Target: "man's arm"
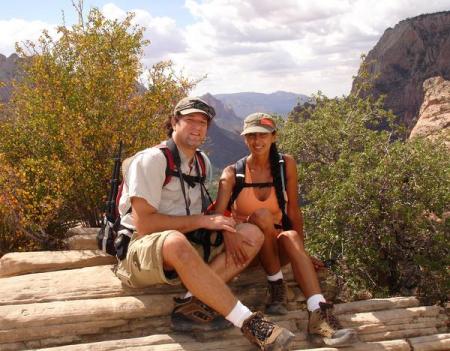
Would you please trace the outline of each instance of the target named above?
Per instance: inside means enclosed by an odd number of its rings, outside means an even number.
[[[221,215],[201,215],[180,216],[166,215],[158,213],[155,208],[148,203],[145,199],[138,197],[132,197],[131,200],[133,221],[139,236],[171,229],[186,233],[200,228],[204,228],[212,230],[224,230],[232,232],[235,232],[235,221],[231,218],[225,217]]]

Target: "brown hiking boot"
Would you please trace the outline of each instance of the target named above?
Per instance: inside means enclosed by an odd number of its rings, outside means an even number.
[[[284,315],[288,313],[287,306],[287,288],[285,283],[283,279],[280,279],[276,281],[268,281],[268,300],[265,311],[267,314],[274,315]]]
[[[195,297],[193,296],[188,298],[174,298],[175,306],[171,315],[171,330],[184,332],[199,331],[205,331],[220,330],[228,328],[233,325],[221,315]]]
[[[317,345],[340,346],[347,346],[357,341],[357,337],[356,332],[352,329],[343,329],[339,321],[332,313],[333,305],[329,303],[320,302],[319,305],[321,307],[309,313],[309,321],[308,328],[310,341]]]
[[[262,351],[284,351],[291,350],[289,346],[293,340],[294,334],[288,330],[279,326],[264,318],[263,314],[260,312],[255,312],[250,317],[245,320],[241,329],[244,336],[252,343],[258,346]]]

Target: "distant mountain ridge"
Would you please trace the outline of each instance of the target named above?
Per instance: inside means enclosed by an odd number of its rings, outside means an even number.
[[[221,169],[227,165],[233,163],[247,153],[247,149],[242,136],[239,136],[243,126],[242,118],[251,113],[260,111],[270,113],[276,113],[285,116],[299,103],[306,101],[308,97],[304,95],[284,92],[279,91],[271,94],[255,93],[249,92],[245,93],[223,94],[214,95],[210,94],[203,95],[202,98],[215,108],[216,114],[214,121],[209,130],[207,140],[203,148],[208,152],[214,167]],[[18,64],[19,59],[17,55],[13,54],[9,57],[0,54],[0,80],[6,84],[4,87],[0,87],[0,103],[7,103],[12,92],[11,81],[20,75]],[[139,91],[145,91],[144,87],[138,85]]]
[[[214,94],[213,96],[224,103],[228,107],[232,108],[236,115],[242,119],[246,117],[249,114],[256,112],[275,113],[286,117],[299,102],[302,104],[310,99],[306,95],[280,91],[268,94],[252,92],[245,92],[225,94]]]
[[[219,127],[239,135],[243,125],[242,119],[237,116],[234,111],[231,107],[227,106],[221,101],[216,98],[208,93],[200,97],[203,99],[210,105],[214,108],[216,112],[216,116],[214,119],[214,121]]]
[[[5,103],[9,100],[12,90],[11,85],[11,81],[18,76],[18,64],[19,58],[17,54],[12,54],[8,57],[4,56],[5,55],[0,54],[0,82],[2,82],[6,85],[0,87],[0,103]]]

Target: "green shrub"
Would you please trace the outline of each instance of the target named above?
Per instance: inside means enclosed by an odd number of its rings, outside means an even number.
[[[441,301],[446,299],[449,283],[449,220],[448,215],[450,200],[450,163],[449,152],[443,145],[425,140],[417,140],[405,142],[392,141],[392,136],[395,131],[390,123],[393,119],[393,115],[381,109],[381,100],[373,101],[369,98],[362,99],[354,96],[331,100],[319,95],[316,107],[309,110],[306,118],[293,115],[281,134],[282,149],[296,156],[299,162],[299,178],[304,210],[306,232],[308,236],[307,245],[312,252],[323,258],[338,258],[337,272],[355,293],[361,289],[368,289],[379,296],[416,293],[429,301]],[[380,124],[391,126],[389,130],[378,131]]]

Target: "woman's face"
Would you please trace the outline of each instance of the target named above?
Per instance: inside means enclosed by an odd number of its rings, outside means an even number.
[[[271,145],[276,139],[275,133],[249,133],[245,135],[245,142],[249,149],[251,153],[257,155],[262,154],[269,153]]]

